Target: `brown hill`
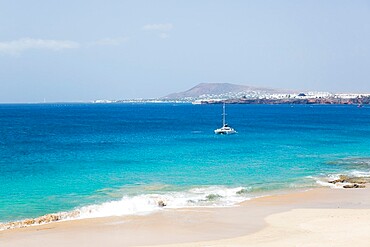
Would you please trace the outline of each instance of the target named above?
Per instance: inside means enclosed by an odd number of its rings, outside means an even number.
[[[219,95],[231,93],[252,92],[257,92],[269,94],[276,93],[282,93],[282,91],[280,90],[268,88],[248,86],[244,85],[239,85],[228,83],[201,83],[186,91],[177,93],[172,93],[162,98],[167,99],[174,99],[191,98],[195,98],[199,97],[203,95]],[[288,91],[284,91],[284,93],[286,92]]]

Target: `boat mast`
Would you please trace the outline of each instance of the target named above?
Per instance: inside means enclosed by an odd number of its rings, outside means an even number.
[[[225,110],[225,103],[223,103],[223,115],[222,113],[223,117],[223,125],[224,127],[226,123],[225,118],[226,115]]]

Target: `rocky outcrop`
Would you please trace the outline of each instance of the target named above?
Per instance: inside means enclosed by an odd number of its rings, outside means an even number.
[[[360,184],[365,184],[369,182],[370,182],[370,179],[368,178],[350,178],[346,180],[346,182]]]
[[[160,200],[161,201],[157,201],[159,202],[157,203],[159,207],[165,207],[167,205],[164,201]]]
[[[370,182],[370,177],[351,177],[344,175],[340,175],[339,178],[331,181],[329,181],[329,183],[342,185],[343,188],[365,188],[365,184]]]
[[[363,184],[346,184],[348,185],[344,185],[343,188],[365,188],[365,185]]]
[[[47,215],[46,215],[39,217],[34,220],[36,224],[49,223],[49,222],[58,221],[61,219],[61,215],[59,214],[49,214]]]
[[[221,198],[221,196],[217,194],[210,194],[206,196],[206,200],[211,201],[217,200],[217,199]]]
[[[35,218],[31,219],[27,219],[20,221],[11,222],[2,224],[0,224],[0,231],[2,230],[6,230],[16,228],[22,228],[27,227],[32,225],[36,225],[54,222],[58,221],[72,218],[76,218],[80,215],[80,211],[73,211],[71,212],[65,212],[53,214],[49,214]]]
[[[248,190],[246,189],[242,189],[238,191],[235,193],[239,195],[247,194],[248,192]]]
[[[344,175],[340,175],[338,179],[330,181],[328,182],[331,183],[335,184],[338,183],[344,183],[348,178],[349,180],[349,177]]]

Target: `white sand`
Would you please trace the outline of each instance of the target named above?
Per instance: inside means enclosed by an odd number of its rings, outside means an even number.
[[[240,237],[220,240],[184,244],[162,245],[167,247],[172,246],[180,246],[184,247],[197,246],[211,246],[215,247],[228,246],[252,246],[256,247],[263,246],[285,246],[300,246],[304,247],[321,246],[370,246],[370,209],[295,209],[288,212],[271,215],[266,218],[268,226],[261,230],[255,233]]]
[[[0,233],[0,247],[25,246],[29,247],[44,246],[87,246],[91,247],[104,246],[152,246],[156,245],[169,246],[370,246],[370,189],[360,189],[336,190],[323,188],[309,191],[266,197],[253,200],[243,203],[240,207],[222,208],[167,210],[147,216],[115,217],[58,222],[40,226],[36,226],[20,229],[7,230]]]

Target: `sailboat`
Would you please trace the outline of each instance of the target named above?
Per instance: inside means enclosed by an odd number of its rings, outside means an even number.
[[[227,125],[229,124],[226,124],[226,120],[225,117],[226,119],[225,107],[225,103],[223,103],[223,115],[222,113],[223,119],[223,125],[222,127],[215,130],[214,131],[215,134],[233,134],[238,133],[231,127]]]

